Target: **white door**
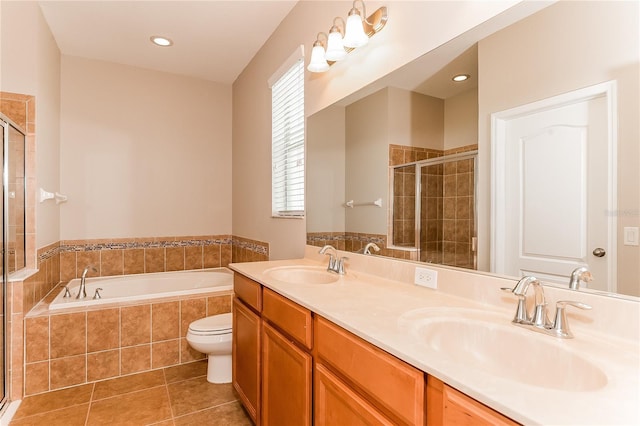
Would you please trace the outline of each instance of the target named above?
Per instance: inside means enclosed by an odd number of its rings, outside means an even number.
[[[608,142],[609,116],[607,95],[600,95],[560,105],[553,105],[508,119],[504,122],[503,166],[504,180],[503,193],[494,196],[504,198],[500,203],[505,211],[501,237],[504,250],[496,252],[503,257],[497,264],[503,269],[496,272],[519,276],[533,275],[543,280],[568,285],[568,277],[573,269],[586,265],[595,278],[587,287],[610,291],[615,264],[615,248],[609,226],[611,221],[610,195],[610,147]]]

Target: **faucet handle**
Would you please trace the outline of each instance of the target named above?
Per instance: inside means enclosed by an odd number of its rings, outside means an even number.
[[[103,288],[96,288],[95,293],[93,297],[93,299],[101,299],[102,297],[99,292],[103,290]]]
[[[71,298],[72,296],[70,291],[67,285],[65,285],[64,288],[65,289],[64,293],[63,298]]]
[[[512,321],[513,323],[520,324],[531,324],[531,320],[532,321],[527,312],[526,305],[526,296],[523,294],[515,293],[512,288],[502,287],[501,290],[510,293],[518,298],[518,303],[516,313]]]
[[[573,338],[573,335],[569,327],[568,321],[567,319],[565,310],[566,306],[572,306],[580,309],[587,310],[593,309],[590,305],[584,303],[572,301],[558,301],[556,304],[556,312],[555,317],[552,328],[553,333],[556,337],[567,338]]]
[[[346,273],[345,269],[344,262],[349,259],[348,257],[344,256],[342,257],[340,257],[337,261],[337,270],[338,274],[343,275]]]

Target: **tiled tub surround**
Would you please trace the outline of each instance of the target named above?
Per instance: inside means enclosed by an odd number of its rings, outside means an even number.
[[[158,300],[153,303],[143,302],[124,304],[120,306],[104,305],[91,309],[72,309],[55,312],[49,311],[44,303],[32,311],[25,319],[25,392],[25,396],[63,388],[204,359],[205,355],[195,351],[187,344],[186,337],[189,324],[196,319],[231,311],[231,290],[220,293],[213,292],[205,295]]]
[[[107,276],[142,273],[152,270],[164,271],[168,270],[201,269],[225,266],[232,261],[246,261],[267,260],[269,251],[267,243],[234,236],[217,236],[132,238],[123,239],[61,241],[41,248],[32,259],[37,259],[37,269],[22,271],[25,278],[12,281],[8,294],[10,317],[8,336],[10,359],[10,394],[12,400],[20,400],[26,395],[55,388],[41,384],[34,387],[34,374],[41,374],[44,370],[44,358],[37,361],[26,357],[25,341],[32,345],[25,329],[25,317],[30,310],[57,286],[81,275],[87,264],[94,262],[101,276]],[[180,362],[185,362],[189,357],[181,354]],[[205,303],[205,313],[201,316],[207,316],[209,303]],[[181,345],[180,350],[191,351]],[[56,368],[62,364],[58,362],[53,364]],[[88,365],[89,356],[83,365]],[[99,276],[93,272],[88,276]],[[96,356],[90,359],[95,362]]]
[[[501,291],[500,287],[513,287],[517,280],[433,265],[429,267],[438,270],[438,290],[433,290],[413,285],[416,263],[342,252],[338,255],[348,255],[347,273],[334,284],[304,285],[274,280],[265,270],[280,266],[325,266],[326,258],[317,253],[317,247],[308,246],[304,259],[238,264],[230,267],[416,367],[522,424],[640,424],[640,413],[637,402],[640,396],[640,305],[638,301],[601,296],[588,292],[545,286],[545,294],[550,304],[560,300],[574,300],[592,305],[592,311],[567,311],[575,338],[562,340],[511,325],[517,302],[516,298]],[[607,374],[607,383],[600,388],[582,392],[521,383],[532,371],[524,366],[518,379],[501,376],[501,369],[488,369],[473,362],[473,342],[469,342],[469,353],[463,357],[436,351],[428,345],[422,344],[401,320],[434,308],[439,314],[459,315],[457,309],[467,309],[496,316],[495,331],[503,328],[526,339],[534,349],[538,342],[562,348],[592,363]],[[574,379],[581,371],[577,363],[564,371]],[[524,348],[505,345],[500,348],[531,356]],[[535,358],[527,360],[535,365]]]
[[[261,242],[228,235],[217,235],[213,236],[163,237],[79,240],[60,241],[60,282],[66,282],[74,278],[79,278],[87,265],[94,265],[99,272],[89,271],[88,277],[121,275],[214,268],[228,265],[231,261],[255,261],[268,259],[268,244]]]

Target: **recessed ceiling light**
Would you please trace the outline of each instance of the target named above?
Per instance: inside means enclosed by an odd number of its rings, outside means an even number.
[[[173,41],[170,39],[165,37],[159,36],[151,36],[150,39],[153,44],[163,47],[167,47],[173,45]]]
[[[452,80],[456,82],[460,82],[465,81],[470,78],[470,75],[466,74],[458,74],[453,77]]]

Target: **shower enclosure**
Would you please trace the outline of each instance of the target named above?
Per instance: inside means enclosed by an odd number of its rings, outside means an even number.
[[[417,259],[423,262],[435,263],[472,269],[476,269],[476,171],[477,151],[471,151],[458,154],[454,154],[392,167],[393,207],[392,237],[394,246],[418,251]]]
[[[2,225],[2,246],[1,251],[2,257],[0,265],[2,280],[0,287],[0,318],[2,322],[0,329],[0,342],[2,346],[0,353],[0,411],[8,400],[7,371],[8,367],[7,332],[8,320],[7,297],[8,275],[13,272],[25,267],[25,167],[25,132],[17,125],[0,113],[0,124],[2,128],[3,146],[0,152],[0,157],[2,168],[2,205],[1,209]]]

